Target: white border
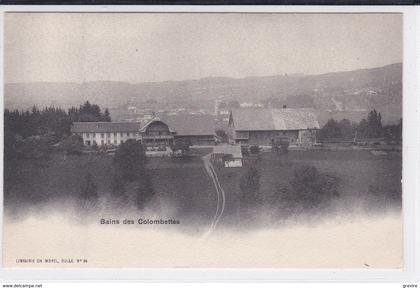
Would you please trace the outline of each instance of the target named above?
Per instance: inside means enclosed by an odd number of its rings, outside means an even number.
[[[131,269],[39,269],[9,268],[0,270],[0,280],[46,280],[50,281],[67,280],[132,280],[153,282],[158,281],[164,282],[171,281],[196,282],[223,281],[305,281],[327,281],[412,282],[420,280],[420,249],[414,249],[420,246],[420,198],[417,193],[420,156],[419,151],[420,133],[418,108],[420,107],[420,101],[417,96],[420,92],[419,85],[416,83],[420,59],[415,42],[420,48],[420,42],[415,35],[420,33],[420,23],[416,23],[416,16],[420,17],[420,8],[411,6],[291,6],[112,6],[18,6],[13,5],[0,7],[0,47],[3,48],[3,25],[4,13],[17,11],[28,12],[34,11],[41,12],[214,12],[305,13],[403,13],[404,19],[403,101],[403,191],[404,247],[404,262],[402,270],[368,270],[346,269],[335,270],[327,269],[197,269]],[[3,71],[1,68],[0,77],[0,92],[3,98]],[[3,49],[1,49],[1,56],[0,63],[3,68]],[[3,160],[3,149],[0,150],[0,159]],[[0,121],[1,128],[3,123],[3,112]],[[0,174],[1,184],[3,183],[3,173]],[[0,202],[3,203],[3,193],[1,193]],[[3,111],[3,100],[0,107]],[[0,133],[3,139],[3,128]],[[0,145],[3,148],[3,140]],[[0,169],[1,173],[3,164]]]

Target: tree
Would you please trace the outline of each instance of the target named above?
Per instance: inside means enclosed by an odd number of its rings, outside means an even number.
[[[115,154],[114,161],[121,174],[124,179],[131,181],[137,180],[140,177],[145,173],[145,165],[147,161],[144,148],[140,142],[133,139],[130,139],[119,145],[117,149]]]
[[[342,119],[338,124],[340,131],[340,137],[344,139],[350,139],[354,138],[354,127],[351,122],[347,119]]]
[[[106,108],[104,112],[104,115],[102,117],[102,121],[105,122],[111,122],[111,119],[110,114],[108,108]]]
[[[138,179],[138,184],[136,198],[136,204],[139,209],[144,209],[144,208],[148,202],[152,199],[155,194],[152,183],[151,178],[148,174],[149,173],[144,173],[142,177]]]
[[[80,190],[80,199],[82,208],[90,208],[96,205],[98,201],[98,195],[97,190],[98,190],[97,186],[94,182],[91,173],[87,173],[85,177],[81,183]]]
[[[82,154],[83,146],[83,140],[81,136],[77,135],[73,135],[68,137],[62,142],[62,146],[64,150],[69,155],[78,155]]]
[[[381,137],[383,136],[383,132],[382,121],[381,123],[382,118],[381,113],[378,113],[375,109],[371,111],[368,113],[367,126],[368,137],[375,138]]]
[[[326,173],[321,173],[313,166],[305,165],[295,169],[293,178],[290,182],[291,188],[292,186],[291,197],[295,203],[300,205],[304,208],[313,208],[329,202],[333,198],[339,196],[339,188],[341,180],[338,177],[330,175]]]
[[[73,122],[82,121],[112,121],[108,110],[107,108],[103,114],[100,107],[87,101],[79,107],[71,107],[67,113],[63,109],[51,106],[40,109],[34,105],[30,110],[22,111],[15,110],[11,111],[5,108],[4,115],[4,125],[5,129],[9,129],[14,133],[23,137],[24,139],[31,136],[38,136],[47,135],[56,143],[71,134],[70,128]]]
[[[229,142],[229,138],[227,134],[224,130],[220,129],[216,130],[216,135],[221,138],[221,142],[223,143],[227,143]]]
[[[259,193],[260,183],[260,175],[256,167],[251,167],[240,177],[240,186],[241,194],[240,198],[241,208],[247,209],[251,207],[256,205],[261,204],[262,200]]]
[[[28,158],[37,159],[47,158],[49,154],[51,148],[46,137],[38,136],[32,136],[23,140],[22,145],[22,155],[24,158]]]
[[[341,130],[338,122],[334,119],[329,119],[325,125],[320,129],[319,134],[319,139],[322,140],[330,140],[334,139],[341,138]]]
[[[385,139],[389,142],[394,141],[401,141],[402,139],[402,121],[401,117],[398,123],[399,124],[392,124],[384,126],[384,135]]]
[[[367,120],[366,119],[362,119],[359,123],[357,130],[357,137],[360,138],[364,138],[369,137],[368,124]]]
[[[127,197],[124,181],[122,177],[119,173],[115,173],[113,177],[111,183],[111,197],[120,204],[125,204],[128,200],[128,195]]]

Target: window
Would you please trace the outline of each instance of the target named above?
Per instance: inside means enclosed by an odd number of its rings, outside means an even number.
[[[123,133],[120,133],[120,137],[123,137]]]
[[[92,137],[95,138],[96,137],[96,133],[92,133]]]
[[[88,133],[86,133],[86,138],[89,138],[90,136],[90,134]]]
[[[129,137],[130,135],[129,131],[128,133],[127,131],[126,136]]]
[[[117,137],[117,133],[113,133],[114,137],[116,138]]]
[[[114,143],[116,146],[117,144],[117,140],[115,138]],[[115,132],[115,134],[116,134],[116,133]]]
[[[104,145],[104,140],[101,140],[101,145]]]
[[[90,141],[86,141],[85,143],[88,147],[89,145],[90,147],[91,143]]]
[[[108,138],[107,143],[107,144],[111,144],[111,142]]]
[[[104,138],[104,133],[101,133],[101,138]]]

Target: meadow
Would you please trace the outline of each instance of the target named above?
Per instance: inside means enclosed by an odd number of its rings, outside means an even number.
[[[299,166],[308,165],[316,167],[319,171],[331,174],[341,179],[339,195],[323,213],[348,214],[361,212],[380,213],[401,208],[401,177],[402,165],[401,152],[390,152],[386,155],[374,155],[368,151],[291,151],[287,154],[279,154],[268,152],[259,154],[258,160],[249,162],[242,168],[216,168],[221,184],[226,193],[226,207],[221,224],[233,227],[239,223],[240,190],[239,185],[241,176],[251,165],[257,168],[261,176],[259,192],[262,196],[264,209],[259,212],[265,221],[273,221],[280,220],[287,216],[278,209],[274,200],[279,187],[287,187],[295,171]],[[73,205],[80,194],[80,184],[86,173],[90,172],[97,186],[100,198],[109,199],[112,176],[115,172],[112,155],[90,155],[70,156],[54,152],[47,160],[37,160],[23,159],[18,162],[18,173],[13,177],[7,179],[5,185],[5,212],[18,219],[35,211],[43,212]],[[204,168],[200,155],[185,160],[166,158],[152,158],[147,165],[156,194],[152,206],[156,214],[179,219],[189,227],[208,223],[216,210],[217,196],[212,183]],[[135,192],[135,188],[127,184],[127,193],[130,199]],[[102,201],[103,205],[107,205],[107,201]],[[122,209],[131,209],[134,207],[125,207]]]

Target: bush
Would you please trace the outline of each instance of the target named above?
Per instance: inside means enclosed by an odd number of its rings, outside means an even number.
[[[145,166],[147,159],[145,154],[145,150],[140,142],[133,139],[129,139],[120,145],[116,151],[114,161],[117,167],[123,178],[127,180],[132,181],[136,180],[144,174]]]
[[[23,142],[21,147],[22,149],[22,153],[23,157],[28,158],[36,159],[45,158],[47,157],[50,151],[50,144],[49,146],[48,141],[49,140],[44,137],[40,136],[33,136],[26,138]]]
[[[83,146],[83,140],[81,136],[77,135],[73,135],[68,137],[62,142],[62,144],[63,150],[69,155],[78,155],[82,154]]]
[[[290,183],[294,200],[299,204],[305,208],[313,208],[329,202],[330,200],[339,196],[339,190],[341,179],[335,176],[320,172],[313,166],[305,165],[294,170],[294,176]]]

